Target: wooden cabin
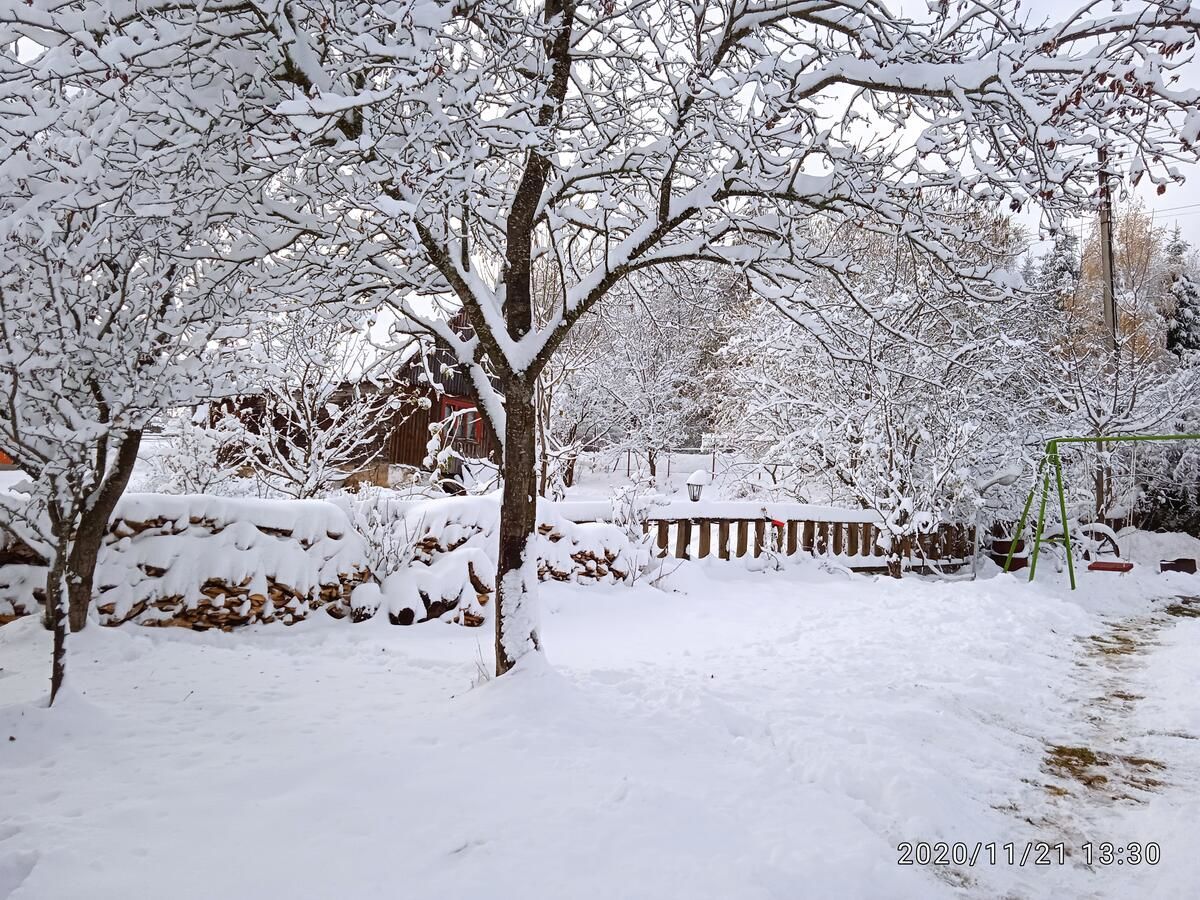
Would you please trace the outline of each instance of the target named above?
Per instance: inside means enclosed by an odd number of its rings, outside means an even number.
[[[431,424],[445,421],[458,414],[452,424],[451,442],[455,450],[467,459],[494,458],[496,448],[473,399],[470,381],[465,374],[452,369],[440,377],[440,391],[423,378],[424,372],[420,366],[414,366],[411,374],[407,372],[404,382],[414,390],[414,401],[399,411],[386,439],[386,447],[379,460],[387,464],[420,467],[427,454]],[[427,409],[417,401],[423,397],[430,401]]]

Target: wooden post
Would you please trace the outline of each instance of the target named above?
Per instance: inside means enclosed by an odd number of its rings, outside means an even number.
[[[741,558],[746,555],[748,547],[748,520],[737,520],[737,557]]]
[[[665,520],[659,520],[657,523],[657,534],[656,543],[659,551],[658,556],[663,557],[668,556],[669,536],[669,522]]]
[[[843,550],[843,533],[844,527],[842,523],[832,523],[832,547],[833,555],[840,556]]]
[[[796,520],[788,520],[787,525],[786,553],[789,557],[795,555],[797,551],[798,541],[798,534],[800,523]]]
[[[683,519],[677,521],[676,525],[677,529],[676,540],[676,558],[683,559],[690,559],[691,520]]]
[[[827,555],[829,547],[829,522],[820,522],[817,526],[817,538],[815,552],[816,556],[823,556]]]
[[[754,556],[757,557],[761,555],[765,546],[765,534],[766,524],[765,520],[760,519],[755,521],[754,531],[755,535],[754,544]]]
[[[859,545],[860,529],[857,524],[852,523],[847,525],[847,541],[846,554],[852,557],[857,556],[859,552]]]
[[[814,552],[815,542],[815,523],[812,521],[804,521],[802,528],[801,548],[804,553],[811,554]]]
[[[711,533],[711,522],[707,519],[700,519],[696,522],[699,529],[699,536],[698,557],[702,559],[708,557],[710,553]]]
[[[718,558],[727,560],[730,558],[729,541],[730,524],[728,520],[723,519],[718,522]]]

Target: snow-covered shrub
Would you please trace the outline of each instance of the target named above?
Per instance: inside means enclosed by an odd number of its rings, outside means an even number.
[[[200,416],[184,418],[165,436],[161,446],[154,451],[145,453],[146,472],[139,481],[154,492],[174,494],[205,494],[231,496],[247,495],[252,487],[240,474],[246,462],[239,431],[228,418],[219,419],[211,428],[207,423],[204,412]]]
[[[416,555],[416,543],[422,523],[413,521],[399,512],[397,507],[405,502],[393,491],[370,486],[361,488],[356,494],[340,494],[330,498],[345,510],[353,527],[363,540],[371,571],[381,580],[412,565]]]
[[[647,524],[654,506],[662,506],[669,502],[668,498],[654,491],[650,480],[640,479],[632,484],[615,488],[612,504],[613,525],[621,530],[629,543],[633,564],[630,574],[634,579],[655,564],[654,539],[649,532]]]

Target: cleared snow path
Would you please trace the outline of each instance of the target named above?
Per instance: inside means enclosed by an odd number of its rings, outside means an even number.
[[[1034,820],[1044,832],[1044,840],[1065,842],[1072,850],[1076,869],[1083,865],[1081,849],[1086,841],[1096,847],[1088,881],[1068,880],[1078,897],[1127,896],[1177,898],[1196,897],[1195,828],[1200,814],[1200,598],[1183,596],[1156,602],[1151,611],[1133,616],[1106,616],[1096,633],[1081,638],[1072,718],[1048,736],[1039,779],[1015,811]],[[1162,862],[1153,866],[1144,859],[1149,842],[1158,845]],[[1108,864],[1101,864],[1098,845],[1105,841],[1114,845]],[[1130,852],[1131,842],[1143,849]]]
[[[187,898],[697,898],[1172,897],[1200,873],[1187,833],[1196,816],[1198,619],[1175,618],[1120,676],[1141,699],[1123,712],[1128,751],[1163,761],[1162,786],[1141,803],[1100,802],[1083,789],[1058,797],[1045,789],[1047,747],[1103,743],[1090,732],[1088,703],[1108,667],[1087,648],[1106,620],[1159,616],[1148,585],[1106,610],[1004,577],[969,584],[834,578],[816,573],[755,574],[719,564],[686,566],[672,577],[679,594],[645,588],[548,585],[541,627],[554,669],[530,670],[473,687],[490,635],[438,623],[409,629],[316,621],[229,635],[92,628],[74,643],[73,691],[53,712],[35,705],[44,691],[46,635],[30,620],[0,630],[0,899]],[[1051,868],[897,866],[900,841],[1027,842],[1063,831],[1102,840],[1159,839],[1164,861],[1152,875]]]

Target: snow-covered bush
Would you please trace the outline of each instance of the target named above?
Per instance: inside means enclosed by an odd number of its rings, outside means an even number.
[[[416,543],[423,530],[421,521],[414,522],[401,511],[405,502],[392,491],[373,486],[361,488],[356,494],[340,494],[330,498],[347,512],[352,526],[363,540],[371,571],[381,580],[412,565],[417,555]]]
[[[244,458],[266,496],[283,496],[304,499],[321,496],[373,463],[384,450],[387,435],[418,405],[429,406],[429,398],[412,396],[413,391],[388,369],[389,357],[379,358],[364,334],[340,320],[315,311],[301,311],[260,327],[256,338],[266,363],[252,395],[225,406],[222,428],[238,432]]]
[[[156,492],[176,494],[245,495],[251,487],[241,475],[246,463],[240,428],[235,428],[229,418],[221,417],[210,427],[207,422],[207,406],[196,416],[181,417],[163,437],[160,447],[145,454],[146,472],[140,480],[144,488]]]

